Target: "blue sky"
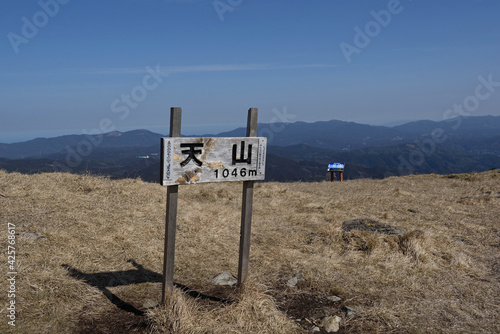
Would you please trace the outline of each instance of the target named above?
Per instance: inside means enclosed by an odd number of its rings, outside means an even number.
[[[454,104],[472,103],[470,115],[500,115],[500,86],[482,87],[480,103],[473,104],[480,78],[500,83],[500,0],[392,0],[388,1],[322,0],[47,0],[36,1],[16,0],[0,2],[0,142],[10,142],[44,136],[101,131],[112,128],[120,131],[141,128],[167,134],[169,108],[176,105],[183,108],[183,134],[214,132],[245,125],[247,108],[259,107],[259,122],[271,122],[277,119],[308,122],[336,119],[368,124],[387,124],[395,121],[424,119],[441,120]]]

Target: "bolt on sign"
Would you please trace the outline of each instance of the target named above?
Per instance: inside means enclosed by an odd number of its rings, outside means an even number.
[[[162,185],[181,185],[212,182],[241,181],[248,181],[265,180],[265,162],[267,142],[267,137],[237,137],[233,138],[211,137],[207,138],[199,137],[167,137],[162,139],[163,164],[162,179]]]

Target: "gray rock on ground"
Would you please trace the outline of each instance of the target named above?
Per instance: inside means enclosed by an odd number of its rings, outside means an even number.
[[[333,333],[339,331],[340,327],[341,318],[338,316],[327,316],[321,321],[321,325],[325,330],[325,331],[329,333]]]
[[[143,308],[146,309],[153,308],[159,306],[159,303],[150,299],[146,299],[144,303],[143,304]]]
[[[223,272],[221,273],[212,279],[212,282],[217,285],[224,286],[232,286],[236,284],[237,284],[237,280],[231,273],[227,272]]]
[[[333,295],[331,296],[327,296],[326,298],[330,301],[334,302],[338,302],[342,300],[343,299],[337,296]]]
[[[343,306],[342,309],[343,312],[345,312],[346,316],[350,316],[354,314],[355,313],[357,312],[352,308],[347,306]]]
[[[286,285],[289,287],[295,287],[299,281],[300,281],[304,278],[304,274],[302,273],[298,273],[296,276],[290,279],[286,282]]]

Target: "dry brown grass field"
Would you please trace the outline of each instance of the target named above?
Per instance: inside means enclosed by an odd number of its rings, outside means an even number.
[[[318,323],[318,313],[341,316],[339,333],[500,333],[500,170],[476,174],[408,176],[381,180],[358,180],[329,183],[259,183],[255,185],[249,277],[243,289],[215,286],[211,278],[224,271],[237,275],[242,184],[233,183],[180,186],[175,268],[175,288],[163,306],[151,307],[161,296],[166,187],[131,179],[113,181],[103,177],[62,174],[24,175],[0,171],[0,221],[2,228],[2,292],[0,296],[0,333],[309,333],[316,326],[326,332]],[[7,263],[8,222],[16,226],[16,327],[8,326]],[[342,222],[357,218],[368,218],[404,229],[405,233],[398,235],[342,230]],[[285,282],[299,273],[304,275],[295,287],[288,287]],[[339,301],[330,300],[331,295],[341,297]],[[345,312],[345,307],[353,308],[354,312]]]

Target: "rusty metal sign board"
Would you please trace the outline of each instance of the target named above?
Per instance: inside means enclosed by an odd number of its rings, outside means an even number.
[[[265,166],[267,143],[267,137],[236,137],[232,138],[212,137],[207,138],[199,137],[164,137],[162,141],[162,185],[167,186],[213,182],[246,181],[265,180]]]

